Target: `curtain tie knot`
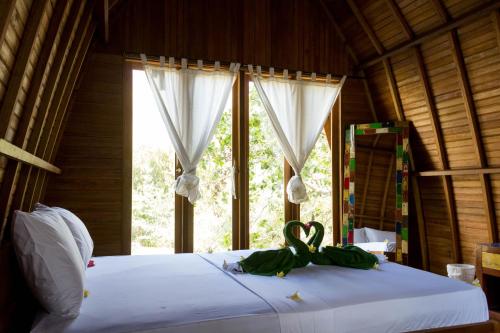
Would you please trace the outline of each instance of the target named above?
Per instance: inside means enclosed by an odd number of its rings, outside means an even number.
[[[191,170],[183,172],[182,175],[177,178],[175,184],[175,189],[176,193],[182,196],[187,197],[190,203],[194,205],[195,201],[201,197],[199,190],[199,179],[196,175],[196,169]]]
[[[302,180],[300,174],[299,175],[295,175],[291,177],[288,183],[287,188],[288,199],[291,203],[298,204],[302,203],[308,199],[307,191],[305,185]]]

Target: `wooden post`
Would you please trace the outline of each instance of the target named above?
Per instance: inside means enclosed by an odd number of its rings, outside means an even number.
[[[132,173],[133,163],[132,159],[133,143],[133,70],[131,63],[123,62],[123,128],[122,177],[123,184],[122,187],[122,254],[127,255],[131,254],[132,228]]]

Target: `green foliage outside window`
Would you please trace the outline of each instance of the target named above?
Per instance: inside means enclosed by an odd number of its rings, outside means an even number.
[[[277,247],[284,242],[282,231],[284,214],[283,155],[256,90],[251,83],[249,93],[250,108],[249,127],[249,170],[250,246],[254,248],[264,248]],[[133,217],[132,238],[133,248],[146,250],[135,253],[172,253],[174,248],[174,225],[175,221],[174,204],[174,162],[175,155],[172,150],[134,146],[133,159]],[[231,109],[226,109],[217,127],[215,135],[203,156],[197,169],[202,197],[194,206],[194,252],[224,251],[232,248],[231,234],[232,170],[232,140]],[[325,241],[330,240],[332,231],[331,192],[331,155],[326,138],[323,133],[305,166],[302,174],[308,190],[309,201],[301,205],[301,216],[303,221],[308,221],[313,217],[325,225]],[[157,248],[157,251],[147,250]]]

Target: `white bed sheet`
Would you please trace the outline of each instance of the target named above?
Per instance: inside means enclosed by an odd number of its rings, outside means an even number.
[[[333,266],[310,266],[294,270],[285,278],[255,276],[247,274],[234,275],[220,270],[223,261],[233,262],[239,260],[241,255],[248,256],[252,251],[237,251],[225,253],[198,255],[104,257],[94,259],[97,266],[87,270],[87,288],[91,294],[84,301],[79,318],[65,323],[56,323],[55,318],[42,314],[33,332],[170,332],[269,332],[293,333],[305,332],[399,332],[480,322],[488,320],[488,311],[484,294],[481,289],[455,280],[392,263],[384,263],[379,270],[358,270]],[[286,297],[295,292],[299,292],[303,300],[296,302]]]
[[[279,332],[279,323],[278,316],[267,303],[197,255],[188,254],[156,255],[100,257],[93,258],[95,266],[86,270],[87,279],[85,287],[89,292],[89,296],[84,299],[80,313],[76,319],[63,322],[58,318],[42,314],[36,320],[33,332],[55,333],[60,332],[81,333],[85,332],[100,333],[132,332],[151,333],[191,333],[195,332],[226,333],[237,331],[241,333],[266,332]]]

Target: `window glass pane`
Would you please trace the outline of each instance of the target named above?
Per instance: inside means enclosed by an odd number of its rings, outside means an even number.
[[[194,209],[194,252],[226,251],[232,248],[232,127],[232,95],[230,95],[220,122],[217,127],[214,137],[204,153],[197,169],[197,174],[200,179],[200,186],[201,198],[196,201]]]
[[[307,189],[309,199],[300,205],[300,211],[301,221],[307,222],[313,219],[323,224],[325,228],[325,235],[322,245],[332,245],[333,241],[332,202],[332,194],[331,151],[324,130],[318,140],[302,171],[302,177]]]
[[[264,248],[277,247],[285,241],[282,232],[284,224],[284,202],[283,169],[284,161],[280,145],[273,131],[271,123],[264,109],[253,83],[250,81],[249,92],[249,181],[250,248]]]
[[[145,71],[133,70],[133,152],[132,193],[132,254],[174,253],[174,180],[175,154],[169,139],[163,122],[146,78]]]

